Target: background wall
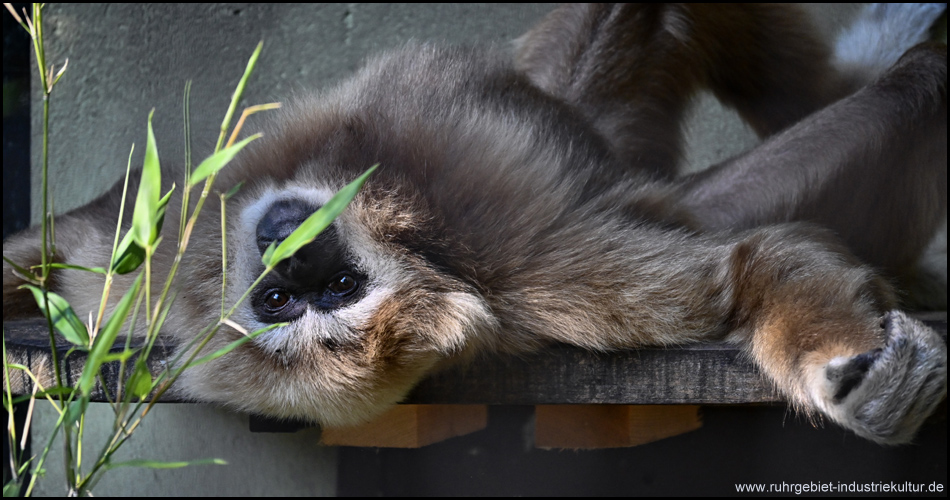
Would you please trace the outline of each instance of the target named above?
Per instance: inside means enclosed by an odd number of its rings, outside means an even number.
[[[154,123],[161,157],[166,164],[182,161],[181,93],[186,79],[194,80],[191,103],[195,158],[203,158],[211,149],[232,90],[258,40],[265,40],[265,48],[242,104],[248,105],[284,99],[289,95],[322,88],[352,72],[368,54],[404,43],[409,39],[504,43],[523,32],[553,7],[547,4],[392,5],[374,4],[273,5],[267,4],[194,5],[100,5],[52,4],[46,11],[48,60],[59,65],[68,56],[69,68],[53,94],[51,162],[57,213],[81,205],[106,189],[123,174],[131,143],[138,145],[133,165],[141,165],[148,111],[155,108]],[[704,430],[634,450],[582,453],[541,452],[528,448],[521,437],[531,429],[531,414],[521,409],[494,409],[489,430],[420,451],[337,450],[317,447],[318,430],[294,434],[249,434],[245,417],[201,405],[162,405],[126,450],[129,457],[169,460],[221,457],[233,465],[196,467],[175,471],[130,471],[110,475],[100,485],[97,495],[156,494],[335,494],[339,475],[340,493],[559,493],[592,491],[611,493],[699,491],[707,479],[683,480],[697,469],[706,469],[705,479],[723,469],[756,471],[772,460],[782,467],[800,467],[795,477],[817,470],[842,470],[838,476],[895,480],[913,473],[946,483],[946,426],[929,430],[925,437],[942,446],[942,463],[919,449],[881,450],[834,430],[818,432],[780,410],[737,410],[709,409]],[[688,127],[687,168],[699,168],[737,153],[758,142],[749,129],[707,96],[698,97]],[[809,6],[821,28],[831,34],[859,8],[853,5]],[[43,430],[55,416],[41,404],[34,423],[35,442],[44,442]],[[33,170],[32,221],[39,218],[39,174]],[[61,482],[49,477],[39,494],[62,495]],[[946,268],[946,237],[932,258]],[[35,107],[33,127],[34,145],[40,129]],[[244,129],[251,132],[262,118],[258,115]],[[761,422],[766,431],[753,431],[751,422]],[[33,165],[38,166],[39,147],[33,147]],[[15,189],[4,180],[5,199]],[[50,475],[58,473],[61,467],[49,464]]]

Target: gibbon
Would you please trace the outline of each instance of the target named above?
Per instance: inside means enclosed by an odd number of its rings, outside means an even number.
[[[266,135],[220,174],[219,189],[247,182],[228,205],[228,302],[233,304],[264,268],[260,256],[269,244],[282,240],[341,187],[377,162],[380,167],[333,225],[259,284],[232,319],[249,331],[286,322],[220,359],[188,371],[177,384],[181,395],[270,416],[301,418],[332,426],[365,421],[396,403],[428,373],[486,352],[523,353],[557,342],[603,351],[721,339],[741,346],[796,409],[823,414],[862,437],[884,444],[906,443],[946,394],[946,343],[933,330],[899,311],[898,293],[913,275],[918,257],[944,217],[947,200],[947,45],[912,38],[890,43],[887,30],[927,29],[937,16],[918,7],[872,6],[833,49],[816,35],[804,13],[783,5],[564,5],[506,48],[465,48],[419,43],[381,54],[337,87],[292,103]],[[695,174],[678,174],[683,114],[692,95],[703,86],[738,113],[765,141],[743,154]],[[183,345],[219,317],[221,279],[219,213],[198,226],[177,283],[177,300],[164,328]],[[56,220],[57,261],[97,267],[108,261],[121,194],[121,186]],[[100,276],[58,269],[49,285],[82,315],[98,308]],[[3,269],[3,318],[37,315],[34,299],[5,262]],[[38,227],[6,240],[3,253],[22,266],[40,263]],[[178,229],[167,224],[155,271],[170,267]],[[210,352],[243,335],[226,327],[206,346]]]

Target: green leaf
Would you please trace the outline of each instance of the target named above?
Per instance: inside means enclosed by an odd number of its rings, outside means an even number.
[[[102,363],[107,363],[115,361],[122,361],[127,360],[138,351],[136,350],[123,350],[122,352],[114,353],[110,353],[106,355],[102,359]]]
[[[245,343],[250,341],[262,334],[275,328],[288,325],[290,323],[276,323],[257,330],[231,343],[215,352],[195,360],[188,364],[185,369],[189,369],[221,357],[239,347]]]
[[[141,285],[142,275],[140,274],[136,279],[132,286],[126,293],[115,308],[112,314],[93,342],[80,378],[79,387],[83,395],[88,395],[92,390],[96,376],[102,364],[105,360],[129,314]]]
[[[39,391],[35,394],[35,399],[45,398],[46,396],[59,397],[60,399],[64,399],[74,392],[74,388],[70,387],[52,387],[45,390],[47,391]],[[12,398],[12,404],[17,404],[29,400],[34,397],[33,395],[29,394]]]
[[[39,307],[44,314],[49,316],[55,329],[72,344],[83,347],[89,347],[89,336],[85,326],[75,313],[67,301],[59,295],[52,292],[46,292],[51,311],[47,313],[42,290],[32,285],[22,285],[32,292]]]
[[[140,399],[144,399],[149,393],[152,387],[152,377],[147,365],[141,357],[135,362],[135,369],[127,384],[127,393],[131,394]]]
[[[28,269],[25,268],[18,265],[11,260],[4,256],[2,257],[3,261],[8,263],[16,272],[29,279],[34,279],[35,277],[34,273]]]
[[[314,240],[346,207],[356,195],[367,179],[375,170],[379,164],[373,166],[358,178],[339,191],[325,204],[307,219],[271,252],[266,252],[262,258],[264,265],[269,268],[273,268],[281,261],[291,256],[301,248]]]
[[[261,134],[255,134],[227,148],[221,150],[204,160],[194,171],[191,176],[190,181],[191,185],[194,186],[211,175],[216,173],[230,162],[238,152],[239,152],[248,144],[252,141],[261,137]]]
[[[145,259],[145,248],[137,242],[135,238],[135,230],[133,221],[133,229],[126,233],[116,250],[116,256],[111,266],[112,270],[118,274],[127,274],[134,271],[139,268]],[[155,211],[156,218],[153,225],[156,235],[160,233],[163,224],[167,206],[175,188],[174,184],[169,192],[158,201]],[[139,192],[139,197],[143,196],[141,188]],[[135,204],[138,208],[138,197]]]
[[[249,59],[244,72],[233,94],[224,118],[221,125],[221,134],[215,148],[216,149],[220,148],[224,141],[225,134],[229,127],[230,123],[247,83],[253,71],[263,47],[263,40],[259,43]]]
[[[276,250],[278,242],[274,241],[267,247],[262,255],[262,261],[267,265],[273,261],[276,266],[276,262],[274,260],[274,254]]]
[[[11,479],[3,485],[3,497],[18,497],[21,487],[22,486],[20,482],[17,482]]]
[[[156,219],[154,225],[156,237],[153,241],[153,246],[157,246],[161,238],[156,236],[161,233],[166,213],[167,206],[175,189],[175,184],[169,191],[159,202],[156,212]]]
[[[89,397],[85,395],[73,401],[68,405],[64,418],[64,425],[71,425],[78,421],[86,411],[89,403]]]
[[[173,183],[170,189],[168,193],[167,193],[159,200],[158,205],[158,210],[163,211],[165,210],[167,206],[176,187]]]
[[[241,181],[231,188],[225,195],[225,200],[229,199],[239,192],[239,191],[243,186],[245,181]]]
[[[109,463],[104,466],[106,470],[124,467],[140,467],[156,469],[170,469],[181,468],[194,465],[227,465],[227,462],[221,459],[200,459],[202,460],[186,461],[167,462],[148,460],[132,460],[114,463]]]
[[[128,231],[116,250],[116,257],[111,266],[113,271],[119,274],[127,274],[136,270],[144,262],[145,256],[145,249],[134,242],[132,231]]]
[[[156,226],[159,218],[158,214],[161,184],[160,164],[152,124],[153,111],[149,113],[148,124],[148,133],[145,154],[139,187],[133,213],[131,234],[136,244],[143,248],[150,246],[158,236],[158,230]]]
[[[69,269],[82,271],[106,275],[107,271],[103,268],[99,267],[91,268],[76,265],[61,263],[52,263],[48,265],[52,268],[63,269]]]

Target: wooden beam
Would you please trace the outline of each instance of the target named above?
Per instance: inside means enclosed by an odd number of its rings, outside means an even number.
[[[750,362],[747,355],[735,346],[723,343],[708,343],[671,348],[649,348],[608,353],[595,353],[568,346],[553,346],[533,354],[516,357],[485,357],[469,364],[436,373],[420,383],[404,401],[411,404],[480,404],[503,405],[588,404],[722,404],[779,403],[783,400]],[[29,367],[36,373],[49,375],[52,369],[45,320],[4,322],[4,333],[9,360]],[[60,357],[68,384],[76,381],[85,357],[83,353],[76,352],[67,358]],[[166,339],[153,353],[149,365],[154,375],[164,368],[164,361],[177,347]],[[946,337],[947,315],[943,312],[914,315]],[[32,386],[30,379],[20,371],[10,375],[14,394],[28,394]],[[104,365],[104,378],[111,394],[116,390],[118,362]],[[105,400],[97,382],[97,390],[92,396],[93,401]],[[180,401],[173,392],[162,399],[168,402]],[[63,341],[58,351],[64,355],[70,346]]]
[[[556,448],[585,449],[627,447],[636,446],[696,430],[703,425],[696,405],[584,405],[540,405],[536,407],[535,447],[540,448]]]
[[[326,428],[322,430],[321,444],[332,446],[349,446],[399,448],[417,448],[484,429],[487,425],[487,405],[398,405],[376,419],[363,425],[351,427]]]

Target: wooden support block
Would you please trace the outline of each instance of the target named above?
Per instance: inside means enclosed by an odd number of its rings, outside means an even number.
[[[586,449],[636,446],[695,430],[702,426],[697,405],[540,405],[536,406],[535,446],[539,448],[557,448]]]
[[[321,443],[325,445],[342,446],[404,448],[417,448],[453,437],[463,435],[483,429],[487,426],[487,405],[398,405],[371,422],[354,427],[324,428],[322,434]]]

